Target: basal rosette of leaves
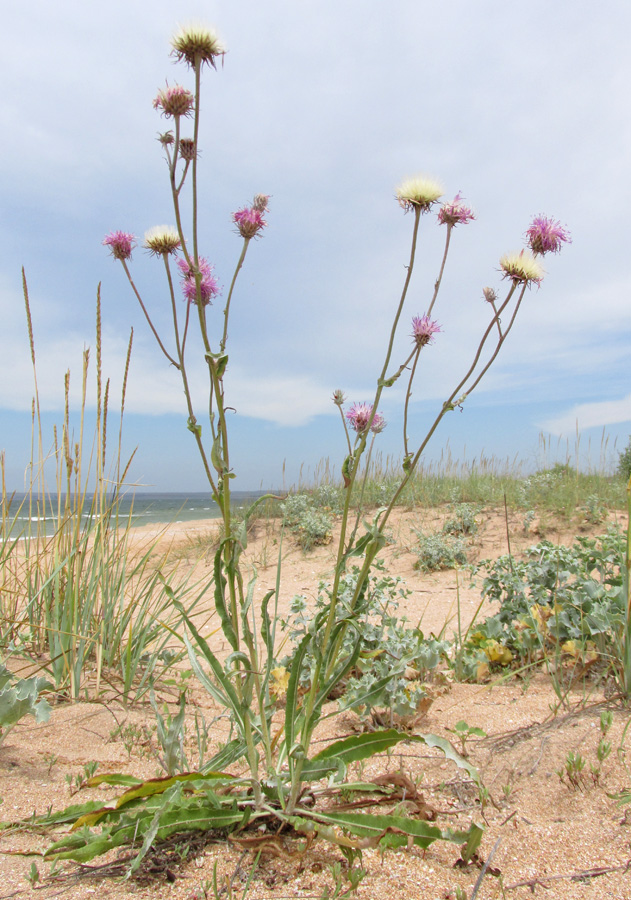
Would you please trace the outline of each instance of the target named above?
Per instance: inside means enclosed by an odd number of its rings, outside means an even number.
[[[619,530],[612,528],[597,538],[578,538],[571,547],[559,546],[543,541],[529,549],[525,560],[519,561],[507,555],[493,561],[485,560],[477,568],[486,572],[481,589],[484,598],[499,604],[499,611],[471,629],[462,651],[463,675],[470,679],[483,679],[489,669],[510,666],[517,668],[554,656],[569,670],[619,677],[626,616],[626,602],[623,587],[623,574],[625,538]]]

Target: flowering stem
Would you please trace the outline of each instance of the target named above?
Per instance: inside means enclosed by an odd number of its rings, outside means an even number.
[[[453,224],[447,224],[447,232],[444,252],[438,277],[435,283],[433,296],[426,314],[429,317],[435,304],[441,283],[444,271],[449,248],[451,235],[453,228]]]
[[[192,162],[192,215],[193,237],[193,252],[196,271],[198,268],[199,263],[198,248],[198,218],[197,207],[198,203],[197,186],[197,179],[198,157],[197,153],[199,126],[201,83],[201,71],[202,61],[198,54],[195,59],[195,101],[193,147],[195,151]]]
[[[180,124],[180,116],[175,116],[175,130],[173,156],[170,160],[169,170],[172,193],[176,195],[178,194],[181,187],[176,189],[176,170],[179,146]]]
[[[499,319],[501,314],[505,310],[515,291],[517,284],[513,282],[507,296],[499,309],[495,311],[495,315],[486,330],[482,338],[472,363],[468,371],[454,390],[451,395],[447,403],[451,403],[461,392],[464,386],[475,370],[487,340]],[[502,335],[500,334],[495,352],[491,359],[491,363],[495,358],[506,337],[511,326]],[[519,299],[517,309],[521,301],[526,285],[525,284]],[[490,363],[484,368],[483,373],[488,369]],[[511,323],[514,321],[514,314]],[[479,379],[474,385],[478,383]]]
[[[404,457],[407,457],[409,453],[408,446],[407,425],[408,419],[409,403],[412,392],[411,390],[416,371],[417,365],[420,357],[421,345],[419,345],[416,349],[405,398],[404,409],[403,435],[404,449]]]
[[[384,527],[395,504],[411,477],[428,443],[445,414],[453,408],[453,402],[460,394],[464,385],[475,369],[483,348],[499,316],[507,306],[517,286],[514,281],[508,294],[486,331],[477,350],[473,363],[464,377],[452,392],[437,416],[419,448],[410,462],[404,478],[401,482],[381,520],[380,527]],[[499,340],[490,359],[484,367],[481,373],[467,390],[466,395],[470,395],[497,356],[511,328],[525,292],[526,284],[524,284],[511,319],[510,325]]]
[[[230,305],[236,280],[244,262],[250,240],[250,238],[244,238],[244,242],[238,262],[233,275],[224,311],[224,326],[223,335],[220,344],[220,352],[224,352],[227,340],[228,332],[228,322]]]
[[[378,383],[370,420],[349,457],[351,459],[349,476],[342,516],[333,584],[331,590],[331,600],[321,645],[321,652],[316,663],[311,685],[304,702],[304,723],[302,731],[302,743],[306,753],[308,749],[315,724],[312,720],[317,691],[320,689],[323,661],[327,654],[332,631],[335,624],[340,581],[344,570],[347,553],[346,539],[351,499],[361,457],[365,449],[370,428],[377,412],[378,405],[385,383],[386,375],[392,354],[396,331],[413,272],[421,209],[416,207],[409,262],[406,277],[392,327],[383,367]],[[303,761],[297,759],[294,771],[290,796],[288,802],[288,810],[293,810],[299,796]],[[364,564],[353,602],[353,608],[378,549],[376,545],[366,547]],[[335,647],[330,655],[331,661],[324,675],[325,679],[329,677],[338,657],[343,635],[337,637]]]
[[[191,304],[187,302],[186,306],[185,321],[182,339],[181,351],[183,357],[185,352],[186,342],[190,320],[190,312]]]
[[[373,433],[366,458],[363,476],[361,484],[359,497],[357,503],[358,510],[354,525],[348,543],[349,547],[353,544],[358,530],[362,512],[363,504],[363,499],[369,475],[369,467],[376,437]]]
[[[168,352],[164,346],[152,322],[140,295],[131,276],[126,260],[121,260],[121,261],[129,282],[136,296],[147,321],[157,341],[160,348],[170,363],[178,369],[180,369],[180,365]]]
[[[379,520],[378,533],[382,534],[391,512],[410,479],[418,464],[424,450],[446,412],[453,408],[453,403],[464,385],[475,369],[483,348],[500,315],[506,307],[514,293],[517,284],[513,282],[506,299],[494,316],[481,341],[475,356],[472,366],[444,404],[420,446],[406,467],[405,474],[392,498]],[[370,542],[366,550],[364,561],[358,575],[354,593],[350,603],[350,609],[354,610],[360,597],[366,580],[379,547],[377,540]],[[509,326],[498,341],[496,348],[489,361],[485,366],[481,374],[467,391],[469,395],[477,385],[496,357],[511,328],[526,288],[525,283]],[[344,634],[340,634],[336,641],[339,649]],[[334,661],[337,657],[335,651],[331,656]],[[330,671],[325,673],[324,677],[330,676]]]
[[[341,404],[337,406],[340,412],[347,443],[349,456],[352,454],[352,449],[349,432],[347,424]]]
[[[182,372],[184,371],[183,360],[183,348],[180,342],[176,303],[172,278],[168,260],[169,254],[164,252],[162,255],[166,273],[169,289],[172,311],[173,323],[176,346]]]
[[[524,295],[527,285],[524,284],[517,301],[508,326],[502,335],[500,328],[500,337],[495,350],[490,358],[478,375],[476,379],[473,383],[467,390],[467,394],[471,393],[486,373],[496,358],[514,323]]]
[[[491,300],[491,304],[495,314],[495,320],[497,325],[498,333],[501,340],[502,335],[501,322],[497,310],[495,303],[495,300]]]

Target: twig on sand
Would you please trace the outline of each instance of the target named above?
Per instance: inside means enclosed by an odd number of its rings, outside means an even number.
[[[616,866],[607,867],[603,866],[572,873],[546,876],[535,876],[534,878],[521,881],[505,886],[503,890],[513,890],[523,886],[530,887],[533,892],[536,886],[544,886],[548,882],[566,879],[577,882],[586,880],[608,874],[621,871],[626,872],[631,869],[631,858],[626,863]]]

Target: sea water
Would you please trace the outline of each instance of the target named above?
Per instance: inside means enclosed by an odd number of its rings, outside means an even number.
[[[220,517],[219,507],[207,493],[144,492],[128,493],[121,496],[118,507],[118,520],[121,525],[141,526],[153,524],[182,523],[199,520],[212,520]],[[11,497],[6,509],[2,509],[2,519],[7,524],[5,537],[18,537],[22,535],[52,535],[56,528],[58,501],[57,494],[47,496],[45,512],[41,507],[41,499],[33,497],[29,506],[29,498],[17,493]],[[263,492],[234,491],[231,495],[233,508],[237,510],[245,508],[261,496]],[[92,495],[87,495],[84,503],[82,516],[87,524],[91,514]],[[63,509],[65,498],[62,494],[59,500]]]

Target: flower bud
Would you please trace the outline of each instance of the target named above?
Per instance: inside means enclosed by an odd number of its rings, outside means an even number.
[[[193,139],[187,138],[180,139],[179,148],[181,157],[186,161],[192,161],[195,157],[195,144]]]

